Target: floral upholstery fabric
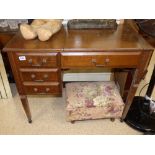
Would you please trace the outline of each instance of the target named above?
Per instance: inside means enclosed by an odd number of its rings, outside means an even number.
[[[121,117],[124,108],[124,104],[117,88],[114,82],[110,81],[111,82],[75,82],[66,84],[66,90],[67,110],[67,118],[69,121],[78,120],[90,119],[109,118],[117,118]]]

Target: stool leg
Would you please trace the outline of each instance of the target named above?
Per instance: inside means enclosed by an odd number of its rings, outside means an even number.
[[[125,121],[124,120],[122,117],[120,120],[121,123]]]
[[[110,119],[113,123],[115,120],[115,118],[110,118]]]
[[[76,123],[74,122],[76,121],[71,121],[72,124]]]

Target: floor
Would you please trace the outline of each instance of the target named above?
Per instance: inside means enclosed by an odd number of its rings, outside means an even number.
[[[18,134],[22,135],[29,134],[36,135],[41,134],[46,135],[50,134],[55,135],[55,134],[60,135],[75,135],[79,134],[86,135],[99,135],[97,134],[106,135],[118,135],[131,134],[129,135],[141,134],[141,133],[134,130],[124,123],[122,123],[118,120],[115,120],[115,122],[112,122],[108,119],[95,120],[79,121],[75,122],[75,124],[71,124],[71,123],[66,121],[65,116],[65,104],[63,98],[40,97],[34,98],[36,97],[29,97],[28,99],[30,103],[31,111],[33,115],[33,123],[31,124],[28,123],[22,108],[21,104],[15,85],[10,86],[12,87],[14,97],[13,99],[5,100],[1,100],[0,107],[0,134]]]

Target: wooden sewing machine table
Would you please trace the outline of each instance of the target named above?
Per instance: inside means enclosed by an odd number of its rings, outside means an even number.
[[[115,72],[128,71],[127,81],[124,87],[124,92],[122,96],[125,103],[125,107],[122,116],[122,120],[125,118],[131,104],[139,83],[146,73],[148,65],[154,49],[136,32],[132,28],[129,24],[126,24],[118,26],[117,30],[67,30],[63,28],[49,40],[45,42],[42,42],[37,39],[33,40],[24,40],[19,32],[6,46],[2,51],[7,52],[14,76],[16,84],[20,97],[21,101],[29,122],[30,123],[32,122],[30,109],[28,104],[27,95],[47,95],[62,96],[62,71],[68,69],[82,69],[109,68],[113,68]]]

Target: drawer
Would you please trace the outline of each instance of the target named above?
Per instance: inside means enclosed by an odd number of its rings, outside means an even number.
[[[78,52],[74,53],[68,52],[70,53],[66,52],[68,53],[62,53],[61,58],[61,62],[62,68],[66,68],[85,67],[134,67],[138,65],[139,64],[141,52],[92,52],[86,53]]]
[[[19,52],[21,53],[16,53],[15,56],[15,60],[17,64],[21,67],[56,67],[58,66],[57,62],[58,64],[57,57],[57,53],[29,53]]]
[[[31,95],[45,95],[47,94],[56,95],[60,94],[61,90],[60,92],[60,86],[58,82],[52,83],[45,82],[41,84],[39,83],[25,82],[23,83],[24,87],[24,91],[25,89],[26,94]]]
[[[21,68],[20,71],[20,73],[22,80],[26,82],[26,81],[37,82],[55,82],[59,81],[59,74],[58,69],[31,69]]]

